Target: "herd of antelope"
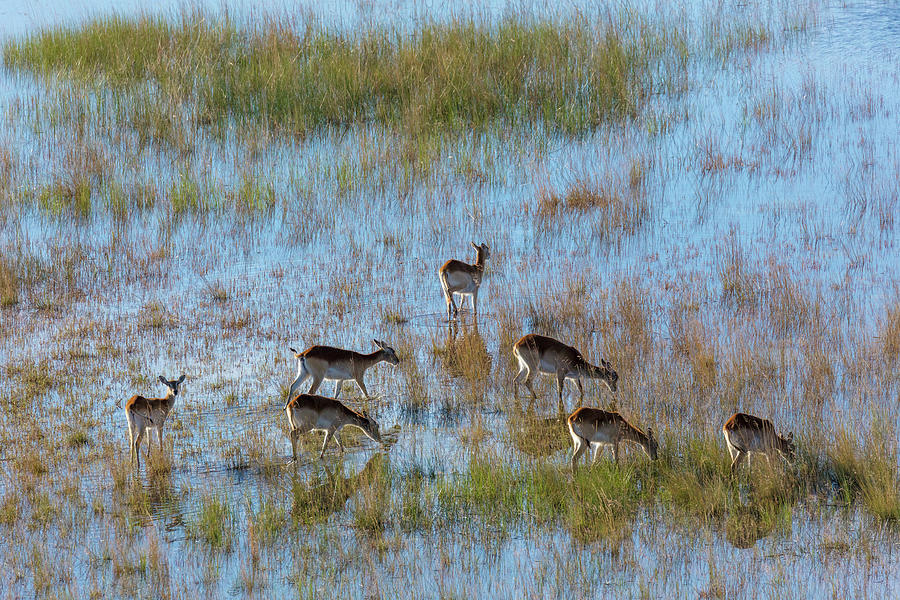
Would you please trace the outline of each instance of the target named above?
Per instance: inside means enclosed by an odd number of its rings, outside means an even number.
[[[319,457],[323,457],[329,441],[333,438],[343,453],[340,430],[347,426],[358,427],[374,442],[382,442],[378,423],[364,412],[353,411],[338,400],[343,382],[353,379],[367,399],[369,395],[363,380],[366,370],[383,361],[395,366],[401,362],[395,351],[383,341],[374,340],[377,350],[368,354],[328,346],[314,345],[301,352],[290,349],[297,361],[299,372],[289,388],[288,401],[284,407],[289,422],[293,461],[297,461],[297,442],[301,433],[321,430],[325,435]],[[618,375],[610,363],[602,359],[599,367],[589,363],[579,350],[550,337],[529,333],[517,341],[512,350],[520,368],[513,382],[516,394],[520,383],[524,384],[533,397],[537,396],[531,384],[538,372],[555,376],[560,405],[565,379],[573,379],[577,387],[580,406],[584,396],[583,379],[600,379],[613,394],[617,391]],[[611,446],[615,460],[619,462],[619,445],[623,442],[636,443],[653,460],[657,459],[658,444],[651,428],[645,433],[617,413],[589,407],[579,407],[567,418],[567,426],[573,442],[572,471],[576,471],[578,458],[593,445],[593,463],[597,460],[604,447]],[[765,454],[767,460],[776,453],[793,462],[795,448],[791,432],[785,438],[778,434],[770,421],[748,414],[736,413],[721,428],[732,460],[732,474],[753,453]],[[185,376],[171,382],[160,375],[159,381],[168,387],[167,396],[160,398],[131,397],[125,405],[130,438],[131,459],[140,468],[139,447],[147,430],[155,429],[161,451],[163,426],[174,405]],[[471,296],[473,313],[477,318],[477,298],[490,250],[486,244],[477,245],[473,242],[476,253],[475,265],[449,259],[438,272],[450,322],[459,314],[453,295]],[[335,381],[332,398],[314,394],[324,380]],[[298,393],[300,386],[309,378],[313,379],[307,393]],[[148,458],[152,437],[148,434]]]

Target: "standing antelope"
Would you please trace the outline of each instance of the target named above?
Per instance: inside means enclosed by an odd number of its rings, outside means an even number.
[[[160,450],[162,450],[162,431],[166,418],[174,406],[178,393],[180,384],[184,381],[186,375],[182,375],[178,380],[170,381],[159,375],[159,381],[168,387],[167,395],[162,398],[147,398],[137,395],[133,396],[126,402],[125,407],[129,430],[132,462],[134,462],[136,456],[138,469],[140,468],[139,448],[145,432],[149,429],[156,429]],[[148,433],[148,459],[151,445],[151,438]]]
[[[722,429],[729,452],[732,458],[731,470],[733,475],[741,463],[746,459],[749,469],[749,453],[763,453],[770,465],[770,456],[774,450],[791,463],[794,459],[795,453],[795,446],[792,431],[785,437],[778,435],[771,421],[743,413],[735,413],[725,424]]]
[[[350,379],[354,379],[367,399],[369,396],[363,380],[366,370],[382,361],[395,365],[400,362],[393,348],[386,345],[383,341],[373,340],[379,349],[369,354],[363,354],[352,351],[326,346],[314,345],[299,353],[290,347],[298,362],[298,373],[289,390],[288,401],[289,403],[300,386],[308,377],[314,378],[308,393],[315,393],[324,379],[336,381],[333,396],[339,397],[343,381]]]
[[[596,462],[604,446],[612,446],[616,463],[619,463],[619,442],[631,442],[639,444],[647,455],[653,460],[658,460],[658,444],[650,427],[646,434],[632,425],[617,412],[608,412],[596,408],[582,407],[574,411],[567,419],[568,428],[574,444],[572,463],[573,474],[575,472],[577,459],[593,444],[595,448],[592,464]]]
[[[310,394],[301,394],[287,404],[286,410],[291,429],[290,433],[293,459],[297,460],[296,446],[300,434],[312,431],[325,431],[325,436],[319,458],[322,458],[329,441],[333,436],[343,454],[344,449],[339,433],[344,426],[356,426],[375,442],[382,443],[378,423],[365,413],[358,413],[348,408],[338,400]]]
[[[607,361],[601,359],[601,366],[593,366],[585,360],[580,351],[553,338],[529,333],[516,342],[513,347],[513,352],[519,363],[519,371],[514,380],[516,394],[519,384],[523,381],[533,397],[537,397],[531,383],[536,373],[540,372],[556,376],[560,404],[565,379],[574,379],[582,400],[584,395],[581,378],[601,379],[612,393],[617,391],[618,374]]]
[[[449,260],[440,267],[439,276],[448,311],[448,320],[452,320],[454,315],[458,315],[458,310],[453,298],[454,293],[463,296],[468,295],[472,298],[473,312],[477,318],[477,298],[479,289],[483,276],[486,262],[490,255],[489,247],[485,244],[477,245],[471,242],[476,251],[476,260],[474,265],[453,259]]]

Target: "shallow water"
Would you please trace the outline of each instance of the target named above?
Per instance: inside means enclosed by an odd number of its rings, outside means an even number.
[[[340,458],[333,448],[323,464],[313,459],[319,439],[309,442],[298,468],[291,467],[281,393],[296,371],[287,347],[324,343],[369,351],[373,337],[403,348],[403,360],[418,366],[429,399],[424,409],[413,409],[403,376],[381,364],[365,378],[376,399],[364,403],[353,385],[343,391],[351,405],[368,405],[392,442],[383,457],[400,476],[424,471],[431,478],[462,472],[473,455],[495,453],[515,466],[539,459],[567,466],[569,441],[534,445],[535,419],[557,419],[553,389],[545,379],[529,415],[506,384],[516,372],[502,339],[531,331],[582,283],[585,306],[603,306],[626,279],[665,299],[651,305],[649,340],[657,347],[673,339],[668,290],[682,290],[676,299],[697,298],[712,324],[735,318],[711,304],[720,283],[717,266],[730,238],[747,251],[754,266],[783,265],[806,287],[857,309],[847,317],[872,334],[897,290],[898,144],[900,8],[892,2],[823,5],[751,3],[734,8],[714,1],[683,8],[651,3],[633,5],[636,11],[703,22],[708,8],[787,27],[812,12],[807,28],[763,49],[690,62],[683,94],[659,93],[637,124],[604,127],[581,141],[536,133],[506,142],[479,135],[448,150],[436,175],[408,186],[387,166],[380,166],[348,192],[336,185],[335,166],[392,143],[391,135],[373,128],[290,143],[275,139],[254,156],[201,135],[189,168],[227,186],[248,170],[263,174],[275,188],[280,207],[264,216],[169,215],[164,207],[135,213],[126,225],[99,211],[86,220],[58,219],[36,209],[10,207],[0,223],[0,249],[23,249],[55,266],[47,284],[81,289],[71,302],[45,311],[30,299],[0,315],[7,322],[0,355],[3,365],[45,360],[54,378],[92,383],[90,445],[68,457],[85,461],[76,476],[84,496],[116,508],[119,494],[105,456],[127,461],[124,418],[117,405],[133,393],[156,393],[155,374],[186,372],[189,378],[166,433],[174,464],[162,484],[137,476],[151,495],[149,508],[125,514],[134,538],[99,510],[75,516],[74,537],[87,550],[62,560],[63,589],[81,597],[97,587],[135,596],[132,578],[174,594],[369,597],[472,597],[769,596],[879,596],[900,589],[896,534],[861,511],[822,511],[806,498],[793,505],[789,519],[743,550],[714,526],[666,521],[654,508],[641,510],[622,544],[577,541],[566,529],[523,520],[508,527],[463,520],[409,533],[393,527],[375,536],[355,526],[363,495],[353,494],[319,525],[302,527],[271,547],[255,549],[248,536],[248,513],[269,498],[290,505],[293,488],[336,470],[352,480],[377,450],[364,438]],[[633,160],[645,161],[649,216],[633,234],[610,239],[588,215],[543,219],[536,214],[539,187],[563,190],[583,176],[624,178]],[[476,330],[491,364],[487,381],[469,381],[444,362],[441,352],[451,337],[473,331],[468,313],[458,334],[448,330],[435,270],[448,257],[472,259],[469,241],[486,241],[493,248]],[[766,382],[740,409],[767,415],[786,429],[801,430],[811,419],[836,424],[852,413],[863,423],[880,410],[896,418],[896,402],[888,396],[861,401],[850,386],[839,386],[814,417],[800,392],[804,382],[790,373],[783,385]],[[31,183],[50,180],[67,159],[54,149],[64,132],[30,128],[33,97],[53,101],[43,84],[7,72],[0,75],[0,95],[14,116],[3,122],[1,139],[28,142],[16,149]],[[713,433],[733,407],[715,403],[689,404],[690,389],[665,396],[636,368],[619,393],[618,406],[642,424],[662,420],[706,423]],[[0,37],[10,37],[115,11],[129,16],[145,9],[140,3],[35,3],[17,0],[0,7]],[[448,3],[339,3],[317,14],[329,27],[348,28],[448,17]],[[199,499],[209,493],[222,494],[235,508],[234,549],[217,555],[189,537],[186,526],[200,515]],[[0,527],[0,543],[68,548],[65,526],[37,527]],[[16,559],[9,549],[0,581],[16,596],[39,594],[37,560]],[[590,358],[608,354],[635,337],[617,322],[618,341],[604,338],[599,321],[591,331],[569,331]],[[120,164],[131,177],[175,178],[181,165],[154,148],[144,164]],[[116,556],[150,556],[156,551],[167,567],[132,576],[117,566]],[[41,398],[50,410],[60,409],[80,391],[58,385]],[[742,329],[722,326],[718,347],[740,346]],[[589,381],[587,403],[607,405],[611,397]],[[7,456],[0,490],[21,484]],[[67,245],[77,247],[71,280],[62,276]],[[86,353],[85,374],[70,373],[72,352]],[[253,15],[267,7],[229,6],[229,15]],[[504,320],[513,308],[530,315],[509,327]],[[673,442],[685,429],[672,425],[662,438]],[[655,134],[651,119],[667,120],[667,130]],[[158,305],[163,325],[146,325]],[[846,365],[834,364],[836,378],[850,377]],[[570,381],[564,413],[575,405]],[[247,582],[248,572],[263,580],[255,590]],[[271,10],[306,14],[276,2]],[[389,492],[399,502],[402,476]],[[222,286],[226,300],[216,300],[213,287]],[[172,16],[178,3],[159,9]]]

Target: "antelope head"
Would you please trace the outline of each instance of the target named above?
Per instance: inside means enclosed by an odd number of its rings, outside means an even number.
[[[647,438],[648,442],[646,450],[650,458],[654,461],[658,459],[658,443],[654,435],[652,428],[647,428]]]
[[[373,340],[376,346],[377,346],[384,352],[385,361],[393,365],[399,364],[400,360],[396,353],[394,349],[388,346],[385,342],[377,340]]]
[[[485,244],[475,244],[475,242],[471,242],[472,247],[476,250],[476,264],[484,265],[487,259],[490,258],[490,251],[489,247]]]
[[[172,397],[176,397],[178,394],[180,384],[186,379],[184,373],[179,379],[175,380],[167,380],[161,374],[158,378],[161,383],[165,385],[169,388],[169,393]]]
[[[607,386],[611,392],[615,393],[617,389],[618,374],[612,367],[612,365],[607,361],[601,358],[601,366],[597,368],[596,374]]]
[[[378,423],[373,418],[369,416],[367,412],[363,411],[361,414],[362,420],[361,427],[363,430],[372,440],[383,444]]]
[[[796,454],[795,452],[796,448],[793,438],[793,432],[789,432],[786,437],[779,437],[780,444],[779,445],[779,449],[786,459],[790,462],[794,461]]]

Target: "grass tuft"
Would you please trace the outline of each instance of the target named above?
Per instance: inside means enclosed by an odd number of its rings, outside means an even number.
[[[594,130],[602,121],[634,115],[644,94],[640,84],[650,52],[611,27],[598,31],[586,18],[557,23],[511,16],[496,24],[460,19],[447,23],[428,22],[409,32],[371,30],[354,33],[335,33],[311,27],[295,33],[274,22],[248,33],[236,30],[231,23],[188,14],[176,25],[154,17],[130,21],[119,17],[101,19],[78,29],[58,28],[5,44],[4,61],[8,68],[28,70],[46,77],[62,75],[86,83],[96,82],[137,95],[148,82],[166,96],[189,104],[199,123],[219,125],[226,116],[239,123],[254,122],[291,135],[304,136],[323,127],[376,123],[400,128],[412,134],[430,131],[464,131],[497,122],[536,125],[571,136]]]

